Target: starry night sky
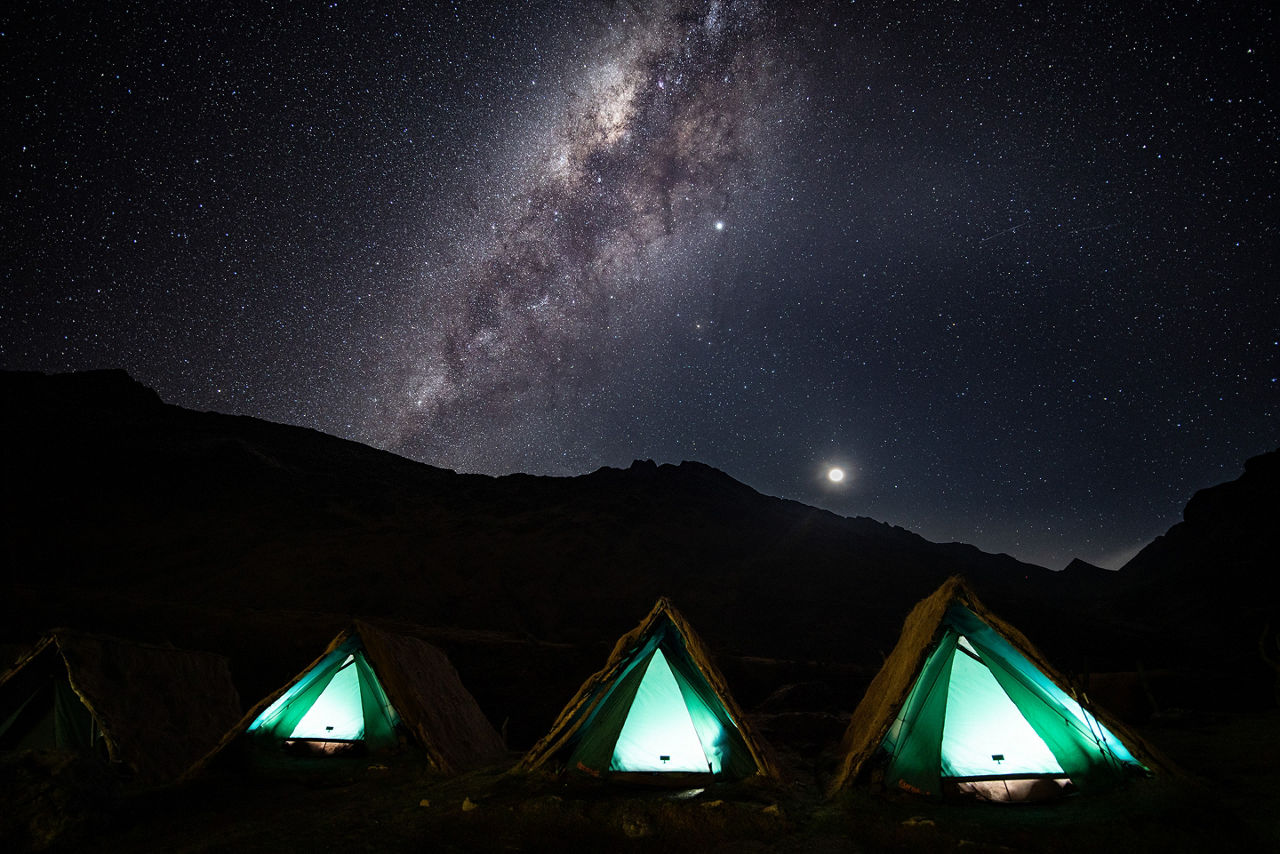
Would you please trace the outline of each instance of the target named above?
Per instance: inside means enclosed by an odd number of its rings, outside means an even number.
[[[170,403],[305,425],[459,471],[572,475],[642,459],[703,461],[764,492],[904,526],[936,541],[959,540],[1059,569],[1075,556],[1113,568],[1175,521],[1194,490],[1238,476],[1245,458],[1278,446],[1277,154],[1275,16],[1259,3],[579,2],[52,3],[11,0],[0,11],[4,208],[0,229],[0,368],[51,371],[122,366]],[[837,486],[824,477],[833,464],[851,475]]]

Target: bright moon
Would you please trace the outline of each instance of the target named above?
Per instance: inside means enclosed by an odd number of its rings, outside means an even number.
[[[827,474],[829,480],[835,483],[841,482],[844,479],[845,475],[844,471],[840,468],[831,468]]]

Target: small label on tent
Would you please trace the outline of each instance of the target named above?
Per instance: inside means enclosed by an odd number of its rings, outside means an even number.
[[[670,761],[670,755],[660,755],[659,757],[660,761],[665,763]]]
[[[1004,754],[992,754],[991,756],[992,760],[998,763],[1003,762],[1005,758]]]

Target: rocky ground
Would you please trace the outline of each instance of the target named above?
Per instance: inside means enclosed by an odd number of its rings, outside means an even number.
[[[1075,795],[1051,804],[1008,806],[930,802],[879,794],[864,785],[830,801],[823,799],[814,773],[790,757],[795,776],[780,785],[754,781],[699,790],[670,791],[484,772],[448,779],[432,776],[415,756],[294,761],[271,759],[246,767],[223,767],[188,785],[131,793],[102,768],[36,753],[12,758],[3,765],[6,809],[0,846],[8,850],[55,850],[92,852],[261,851],[686,851],[711,852],[1046,851],[1050,852],[1278,850],[1280,834],[1280,711],[1272,713],[1168,716],[1149,725],[1145,733],[1188,771],[1186,777],[1146,780],[1105,795]]]

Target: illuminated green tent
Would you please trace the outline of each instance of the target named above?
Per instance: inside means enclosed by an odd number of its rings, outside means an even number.
[[[340,633],[319,658],[286,684],[254,706],[222,740],[218,747],[187,773],[195,774],[223,749],[243,735],[260,745],[295,745],[325,754],[360,746],[373,752],[395,749],[404,741],[421,747],[436,770],[450,773],[501,761],[507,756],[504,745],[442,651],[414,636],[382,629],[359,620],[350,630]]]
[[[937,796],[954,789],[992,800],[1019,800],[1070,785],[1084,790],[1149,772],[1151,766],[1163,764],[1131,731],[1064,687],[1069,684],[1018,631],[989,612],[957,576],[912,610],[899,640],[854,713],[842,743],[841,765],[831,787],[832,792],[851,782],[878,757],[887,787]]]
[[[282,693],[250,723],[246,731],[256,738],[340,743],[362,742],[371,750],[387,750],[398,744],[396,729],[400,717],[375,674],[359,636],[352,634],[333,648]]]
[[[209,750],[240,714],[240,702],[225,658],[209,653],[188,651],[59,629],[44,638],[0,678],[0,750],[55,749],[99,757],[128,768],[143,783],[172,782],[196,759]]]
[[[590,677],[560,715],[552,729],[524,758],[518,767],[530,771],[546,763],[593,776],[640,775],[708,775],[733,779],[759,774],[777,776],[773,765],[745,721],[697,636],[667,600],[661,598],[640,626],[619,640],[604,669]]]

